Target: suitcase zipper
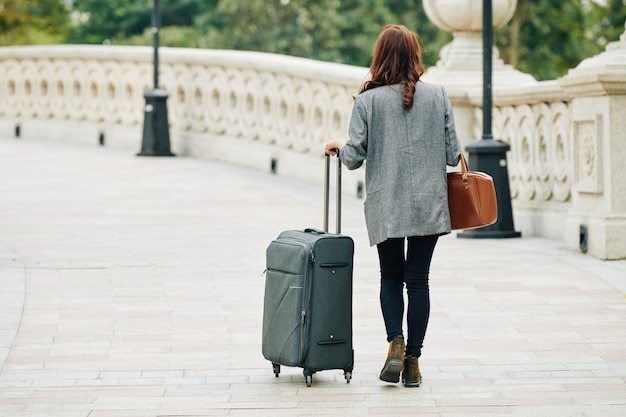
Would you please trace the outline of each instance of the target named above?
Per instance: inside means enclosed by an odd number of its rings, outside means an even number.
[[[301,352],[300,363],[304,362],[308,352],[308,332],[307,311],[309,308],[311,300],[311,293],[312,277],[310,277],[312,270],[312,265],[315,260],[314,251],[310,248],[310,256],[311,262],[305,266],[305,290],[303,296],[304,297],[303,304],[303,309],[301,313]],[[311,278],[307,281],[306,277]]]

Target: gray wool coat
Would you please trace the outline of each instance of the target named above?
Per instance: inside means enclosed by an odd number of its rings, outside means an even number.
[[[365,179],[366,185],[365,217],[370,242],[372,246],[394,237],[437,235],[451,232],[447,193],[446,165],[456,166],[460,158],[460,145],[457,138],[452,107],[444,88],[421,81],[417,83],[413,107],[408,111],[403,108],[400,85],[384,86],[365,91],[356,97],[349,126],[349,139],[340,152],[340,160],[349,169],[357,169],[367,160]]]

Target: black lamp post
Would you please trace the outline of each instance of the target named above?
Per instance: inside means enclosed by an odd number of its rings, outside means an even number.
[[[506,152],[510,149],[509,145],[499,140],[494,140],[492,133],[492,70],[493,34],[492,0],[483,0],[483,132],[482,139],[472,141],[466,148],[469,154],[469,165],[472,169],[485,172],[493,177],[496,190],[496,195],[498,206],[498,219],[496,223],[490,226],[476,229],[463,231],[456,235],[461,238],[500,238],[521,237],[521,233],[514,230],[507,165]]]
[[[144,96],[146,103],[144,110],[144,122],[141,150],[137,156],[175,156],[170,150],[169,125],[167,111],[167,92],[159,88],[158,76],[159,74],[158,70],[159,60],[158,56],[159,42],[160,14],[159,0],[153,0],[152,23],[153,44],[154,52],[154,89],[145,91]]]

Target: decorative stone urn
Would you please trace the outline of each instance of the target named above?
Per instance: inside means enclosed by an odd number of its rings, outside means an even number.
[[[439,27],[445,30],[455,32],[480,32],[482,29],[482,12],[483,0],[423,0],[423,7],[429,19]],[[493,24],[496,29],[502,27],[513,17],[516,8],[517,0],[493,0]]]
[[[435,67],[429,68],[425,75],[425,80],[444,84],[454,96],[457,89],[467,90],[482,86],[483,47],[482,38],[482,11],[483,0],[423,0],[423,7],[430,20],[439,27],[444,30],[453,32],[454,39],[440,50],[440,59]],[[533,77],[516,70],[512,67],[504,64],[495,48],[493,52],[493,80],[494,88],[510,85],[517,86],[537,82]],[[517,0],[493,0],[493,23],[495,29],[502,27],[513,17],[517,4]]]

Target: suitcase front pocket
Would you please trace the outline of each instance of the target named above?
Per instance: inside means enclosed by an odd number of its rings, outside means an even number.
[[[263,325],[262,350],[264,357],[272,362],[288,366],[296,366],[301,362],[303,354],[302,340],[303,320],[303,275],[293,274],[268,269],[266,273]]]

